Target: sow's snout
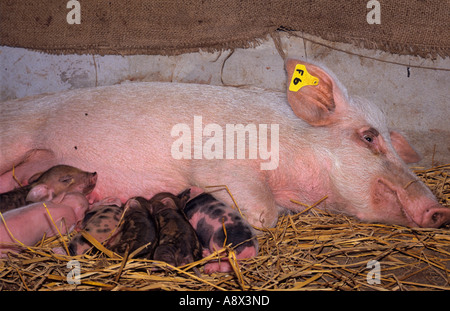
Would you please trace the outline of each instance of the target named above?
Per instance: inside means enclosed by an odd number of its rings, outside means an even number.
[[[450,224],[450,209],[438,204],[432,207],[424,209],[422,220],[418,222],[419,227],[432,228],[439,228]]]
[[[413,180],[404,186],[404,179],[402,182],[394,181],[383,178],[378,178],[374,184],[372,190],[372,201],[374,214],[378,216],[377,221],[404,225],[412,227],[433,228],[439,228],[450,224],[450,208],[440,205],[428,187],[417,179]]]

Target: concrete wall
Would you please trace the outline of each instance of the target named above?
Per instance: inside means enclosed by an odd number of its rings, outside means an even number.
[[[167,81],[221,85],[252,85],[273,90],[285,91],[286,81],[283,60],[269,36],[262,44],[254,48],[210,53],[205,52],[184,54],[177,56],[148,56],[144,55],[126,56],[70,55],[50,55],[18,48],[0,47],[0,101],[37,94],[77,88],[141,81]],[[418,165],[426,167],[450,163],[450,59],[425,59],[416,57],[394,55],[378,51],[357,48],[352,45],[328,42],[316,37],[306,36],[302,37],[281,33],[282,50],[289,57],[295,57],[319,62],[335,73],[347,88],[349,95],[364,97],[376,103],[386,112],[390,126],[404,133],[424,158]]]

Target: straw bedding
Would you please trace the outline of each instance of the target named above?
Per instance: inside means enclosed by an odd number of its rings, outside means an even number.
[[[362,223],[351,217],[340,215],[333,215],[313,207],[306,213],[281,216],[275,228],[265,230],[258,238],[260,249],[258,257],[235,263],[234,251],[230,251],[228,256],[235,271],[227,274],[196,275],[192,268],[196,267],[202,272],[204,264],[216,254],[187,266],[176,268],[161,262],[133,258],[133,254],[127,254],[123,258],[108,251],[98,244],[94,250],[84,255],[73,257],[54,254],[52,248],[70,240],[71,235],[44,239],[37,245],[19,254],[10,254],[8,258],[0,261],[0,290],[94,290],[308,290],[450,290],[450,232],[448,228],[438,229],[414,229],[392,225]],[[450,207],[450,164],[426,170],[416,169],[416,173],[432,190],[443,205]],[[367,264],[373,259],[380,263],[380,284],[368,281],[368,274],[372,279],[374,267]],[[80,278],[74,280],[77,284],[70,284],[67,278],[75,276],[68,262],[75,259],[79,262]],[[224,249],[217,252],[224,253]]]

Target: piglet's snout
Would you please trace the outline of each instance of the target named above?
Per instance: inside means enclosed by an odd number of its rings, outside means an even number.
[[[86,188],[85,187],[86,192],[91,191],[93,190],[96,184],[98,176],[96,172],[92,172],[94,173],[89,173],[88,178],[88,180]]]
[[[450,208],[447,208],[440,205],[436,205],[429,208],[425,209],[422,220],[419,224],[421,227],[430,228],[439,228],[444,226],[448,224],[450,224]]]

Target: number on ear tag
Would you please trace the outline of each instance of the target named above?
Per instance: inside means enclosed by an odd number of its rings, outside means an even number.
[[[319,79],[309,74],[305,66],[301,64],[297,64],[295,68],[294,72],[292,76],[291,82],[289,86],[289,91],[298,92],[303,86],[310,85],[318,85],[319,81]]]

